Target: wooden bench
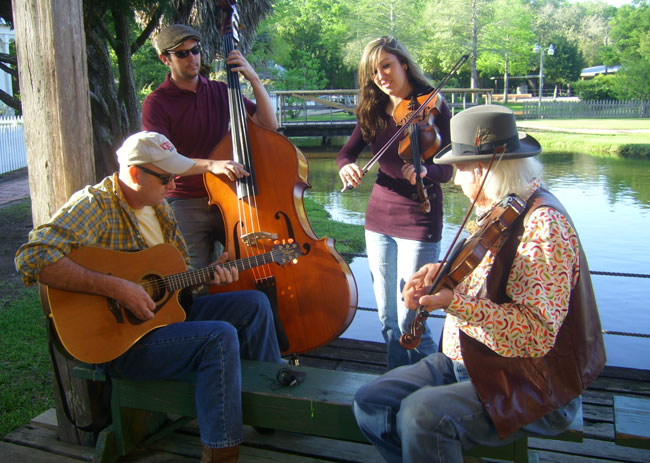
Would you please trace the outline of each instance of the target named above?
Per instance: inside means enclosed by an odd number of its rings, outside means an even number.
[[[302,382],[292,387],[280,387],[275,378],[282,365],[244,360],[242,364],[242,411],[244,424],[341,440],[368,443],[357,425],[351,408],[354,392],[378,375],[307,367],[291,367],[306,374]],[[196,417],[194,397],[194,383],[170,381],[137,382],[112,378],[111,408],[112,424],[98,434],[94,462],[112,462],[137,447],[145,447],[185,425]],[[514,443],[499,447],[479,447],[471,450],[465,455],[525,463],[535,459],[535,454],[529,455],[526,437]],[[75,368],[74,373],[78,377],[94,381],[106,381],[105,376],[97,373],[93,366],[81,364]],[[582,441],[582,415],[580,414],[571,430],[553,439]],[[170,419],[170,415],[178,418]]]
[[[617,445],[645,449],[650,449],[650,399],[646,398],[640,398],[614,395],[614,415],[615,439]]]

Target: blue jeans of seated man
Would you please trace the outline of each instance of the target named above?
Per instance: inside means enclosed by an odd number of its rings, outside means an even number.
[[[400,334],[409,331],[416,312],[408,309],[404,304],[401,293],[406,282],[423,264],[438,262],[441,242],[422,242],[398,238],[366,230],[365,235],[368,260],[379,317],[382,327],[382,334],[387,346],[387,370],[404,365],[412,364],[437,350],[437,345],[432,339],[430,330],[426,324],[419,347],[411,350],[405,349],[399,343]]]
[[[207,196],[201,198],[166,198],[174,212],[179,227],[188,247],[188,251],[192,267],[196,269],[206,267],[215,261],[223,251],[223,247],[217,238],[223,234],[221,215],[217,207],[209,205]]]
[[[581,407],[581,397],[576,398],[565,406],[526,426],[501,441],[492,422],[477,395],[471,381],[457,381],[453,362],[442,353],[434,353],[414,365],[406,366],[392,370],[360,388],[354,397],[354,414],[363,433],[389,463],[463,463],[462,451],[477,446],[498,446],[507,444],[527,435],[554,435],[566,431]]]
[[[241,373],[240,358],[279,363],[281,359],[274,328],[273,318],[268,299],[263,293],[256,291],[238,291],[195,298],[186,321],[172,324],[156,329],[144,336],[124,354],[106,365],[106,372],[113,376],[133,380],[196,380],[195,399],[202,444],[208,447],[220,448],[238,445],[243,438],[241,399]]]

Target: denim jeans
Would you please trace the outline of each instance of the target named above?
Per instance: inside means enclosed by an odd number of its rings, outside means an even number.
[[[397,238],[366,230],[365,235],[369,266],[373,282],[373,287],[384,339],[387,347],[387,370],[400,366],[412,364],[437,350],[437,345],[432,339],[430,329],[426,324],[419,347],[411,350],[403,348],[399,342],[401,334],[409,331],[416,312],[408,309],[404,304],[401,293],[406,282],[422,265],[438,261],[440,249],[440,242],[422,242]]]
[[[477,446],[496,446],[508,444],[525,435],[554,435],[567,430],[581,406],[581,397],[574,399],[565,406],[526,426],[504,439],[500,439],[470,380],[457,382],[454,363],[442,353],[434,353],[414,365],[405,366],[388,372],[362,387],[356,392],[354,400],[354,414],[363,433],[389,463],[399,462],[412,463],[463,463],[462,451]]]
[[[195,299],[185,322],[174,323],[154,330],[143,337],[124,354],[106,365],[106,371],[112,376],[134,380],[175,380],[196,381],[195,398],[198,422],[203,445],[216,448],[228,447],[239,444],[243,438],[241,399],[241,373],[240,358],[280,363],[281,359],[274,328],[272,313],[267,297],[259,291],[239,291],[205,296]]]
[[[207,196],[200,198],[166,198],[172,208],[179,227],[188,247],[191,266],[197,269],[205,267],[216,261],[224,248],[219,241],[224,233],[222,226],[223,222],[218,208],[209,205]]]

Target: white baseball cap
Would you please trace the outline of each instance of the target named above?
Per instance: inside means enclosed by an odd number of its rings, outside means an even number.
[[[195,162],[180,154],[168,138],[161,134],[149,131],[144,131],[135,133],[127,138],[116,152],[118,157],[119,164],[123,166],[147,164],[150,163],[167,172],[178,175],[183,173],[195,165]]]

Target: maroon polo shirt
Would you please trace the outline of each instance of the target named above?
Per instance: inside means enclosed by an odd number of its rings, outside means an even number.
[[[450,165],[434,165],[430,160],[424,164],[428,172],[424,182],[428,187],[429,198],[431,202],[431,211],[427,214],[421,211],[416,188],[403,178],[401,171],[404,162],[398,155],[398,145],[396,141],[378,161],[379,167],[366,211],[365,229],[399,238],[428,242],[441,241],[443,199],[440,184],[451,180],[454,168]],[[362,151],[368,144],[362,138],[360,126],[357,124],[352,134],[337,156],[337,163],[339,170],[345,165],[356,161]],[[451,113],[444,102],[435,120],[441,136],[441,148],[450,143],[450,125]],[[387,118],[387,128],[376,136],[370,144],[373,155],[381,149],[397,130],[395,123],[392,118]],[[372,181],[372,173],[368,173],[364,181]]]
[[[223,82],[209,80],[200,75],[196,92],[182,90],[175,85],[168,74],[166,80],[144,100],[142,111],[142,130],[159,132],[168,137],[180,153],[189,158],[206,158],[217,144],[228,132],[230,120],[227,85]],[[207,196],[203,181],[202,175],[179,177],[175,187],[167,196],[185,198],[195,198]],[[254,103],[244,97],[245,108],[250,115],[255,114],[256,108]]]

